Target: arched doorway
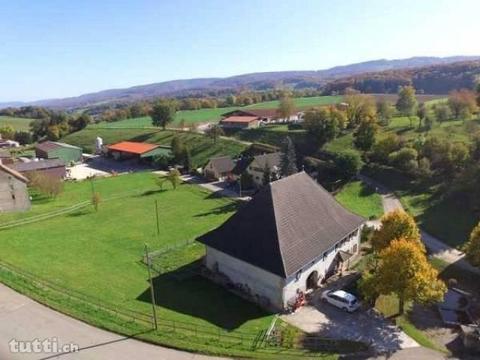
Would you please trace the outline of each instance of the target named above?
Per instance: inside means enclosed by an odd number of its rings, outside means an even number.
[[[318,273],[317,271],[313,271],[307,278],[306,283],[306,288],[309,289],[315,289],[318,285]]]

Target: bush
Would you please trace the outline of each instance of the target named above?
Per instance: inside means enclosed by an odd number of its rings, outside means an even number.
[[[362,166],[362,161],[360,156],[357,152],[351,151],[346,151],[341,153],[337,154],[334,161],[338,171],[345,179],[349,179],[357,175],[360,170]]]

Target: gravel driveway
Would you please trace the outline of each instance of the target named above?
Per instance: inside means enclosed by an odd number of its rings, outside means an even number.
[[[370,344],[377,352],[388,352],[420,346],[416,342],[397,327],[393,325],[379,315],[372,311],[368,312],[361,310],[351,314],[345,312],[331,305],[320,300],[320,292],[317,291],[310,305],[304,306],[292,314],[282,316],[282,319],[299,328],[309,333],[313,333],[326,338],[345,339],[364,342]]]

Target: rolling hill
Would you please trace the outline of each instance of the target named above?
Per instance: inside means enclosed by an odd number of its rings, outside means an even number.
[[[204,94],[211,92],[221,92],[237,91],[241,89],[259,90],[272,89],[280,86],[284,86],[298,89],[307,88],[321,88],[326,87],[327,91],[336,88],[328,84],[341,84],[343,78],[355,79],[358,75],[366,79],[375,79],[379,76],[384,77],[386,72],[395,74],[393,81],[399,77],[404,81],[409,81],[409,77],[413,73],[439,66],[456,66],[454,64],[480,60],[480,56],[455,56],[442,58],[434,57],[415,57],[407,59],[391,60],[384,59],[334,67],[329,69],[313,71],[289,71],[254,73],[222,78],[207,78],[176,80],[132,87],[124,89],[111,89],[70,98],[42,100],[30,103],[0,103],[0,108],[10,106],[38,105],[52,108],[73,109],[92,106],[98,104],[121,102],[130,102],[164,96],[186,96]],[[439,80],[434,75],[438,72],[432,71],[431,78],[426,80],[434,83]],[[432,93],[448,93],[448,86],[438,87],[442,91]],[[480,74],[480,62],[474,70],[475,74]]]

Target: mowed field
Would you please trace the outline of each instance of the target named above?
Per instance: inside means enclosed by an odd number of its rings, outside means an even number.
[[[4,126],[10,125],[11,126],[17,131],[28,131],[30,122],[34,119],[5,116],[0,116],[0,128]]]
[[[246,110],[251,109],[277,109],[279,101],[269,101],[242,107],[229,107],[210,109],[205,109],[178,111],[175,116],[175,120],[170,126],[176,127],[183,121],[186,125],[207,122],[218,122],[221,118],[222,114],[238,109],[242,109]],[[151,118],[147,116],[107,123],[105,122],[90,125],[91,128],[152,128]],[[342,99],[342,96],[322,96],[320,97],[311,97],[297,98],[293,99],[296,107],[300,110],[316,106],[321,106],[339,103]]]

